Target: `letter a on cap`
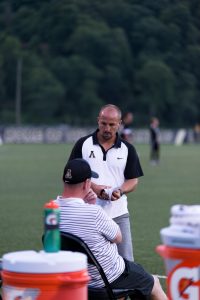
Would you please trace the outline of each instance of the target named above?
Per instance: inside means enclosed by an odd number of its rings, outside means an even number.
[[[67,179],[71,179],[72,177],[71,173],[71,169],[67,169],[67,171],[65,177]]]

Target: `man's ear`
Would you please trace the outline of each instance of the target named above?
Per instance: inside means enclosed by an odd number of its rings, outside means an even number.
[[[91,180],[90,179],[86,179],[84,182],[83,187],[85,190],[89,190],[91,186]]]
[[[122,120],[120,120],[118,124],[118,130],[119,130],[122,123]]]

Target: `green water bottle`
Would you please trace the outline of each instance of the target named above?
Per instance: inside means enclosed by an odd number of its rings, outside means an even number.
[[[59,205],[52,200],[51,201],[45,204],[44,209],[44,232],[45,230],[43,243],[45,252],[58,252],[60,249],[60,243],[61,245],[60,239],[59,222],[60,216],[60,212]]]

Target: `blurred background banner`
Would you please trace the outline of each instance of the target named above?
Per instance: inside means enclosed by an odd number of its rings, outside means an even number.
[[[89,134],[95,130],[95,128],[89,127],[75,127],[64,125],[60,126],[21,126],[17,127],[13,126],[9,126],[1,129],[1,139],[2,143],[8,144],[17,143],[29,144],[34,143],[48,143],[52,144],[57,143],[73,143],[79,138],[85,135]],[[195,143],[194,139],[193,130],[187,130],[182,129],[178,130],[167,129],[163,129],[160,134],[162,144],[173,144],[180,145],[186,143]],[[150,136],[148,129],[134,129],[134,144],[148,144]]]

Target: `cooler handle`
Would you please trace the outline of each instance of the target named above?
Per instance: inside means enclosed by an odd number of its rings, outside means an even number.
[[[82,277],[76,278],[72,278],[72,277],[67,275],[65,276],[59,275],[61,276],[58,276],[59,281],[66,284],[68,283],[71,284],[71,282],[78,283],[85,283],[89,281],[90,279],[90,277],[88,275],[81,278]]]

